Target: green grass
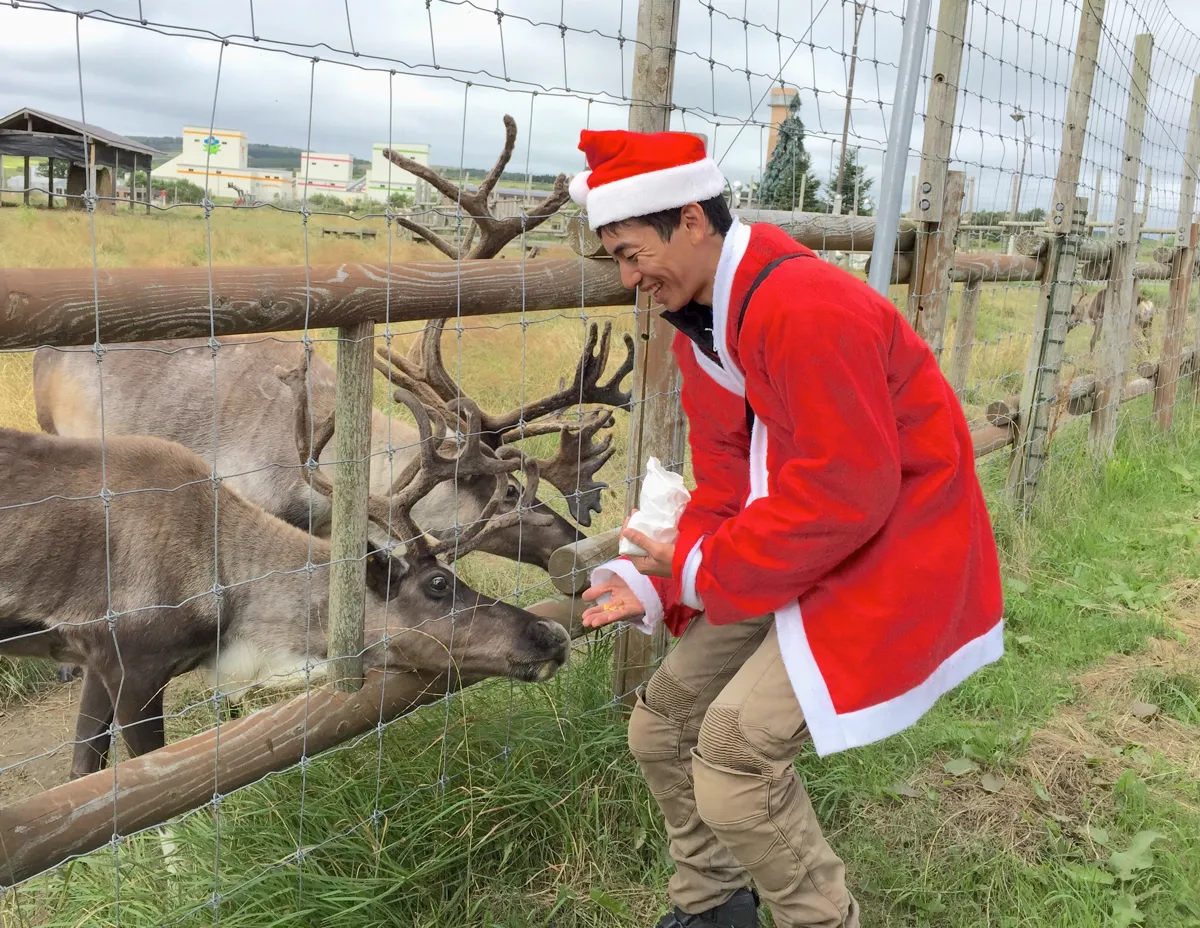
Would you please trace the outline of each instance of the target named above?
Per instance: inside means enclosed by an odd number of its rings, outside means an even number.
[[[1181,578],[1200,578],[1200,413],[1182,402],[1170,436],[1151,431],[1146,398],[1124,407],[1116,455],[1101,464],[1086,455],[1084,421],[1066,423],[1056,435],[1035,517],[1022,522],[1004,503],[1005,454],[981,461],[980,471],[1004,563],[1008,655],[947,696],[922,723],[884,743],[822,760],[807,752],[798,761],[827,834],[844,859],[867,926],[1087,926],[1136,924],[1200,928],[1200,672],[1194,663],[1158,659],[1180,636],[1200,640],[1200,602]],[[161,924],[358,925],[634,928],[651,924],[661,910],[669,868],[657,811],[627,751],[624,724],[609,711],[611,641],[603,637],[548,686],[485,685],[184,817],[175,828],[177,874],[166,871],[154,832],[89,855],[0,897],[3,925]],[[553,389],[582,347],[583,325],[567,312],[520,325],[518,316],[469,319],[460,345],[464,389],[490,410]],[[984,289],[965,405],[969,416],[1020,386],[1036,292],[1032,285],[997,283]],[[97,258],[104,265],[207,262],[202,223],[179,211],[160,216],[97,216]],[[0,265],[85,267],[92,261],[91,225],[79,214],[0,213]],[[222,212],[214,216],[214,259],[219,263],[299,263],[304,240],[293,216]],[[460,566],[466,580],[487,592],[527,604],[551,592],[542,571],[474,554]],[[0,423],[34,430],[27,356],[0,355]],[[613,434],[618,453],[600,476],[612,485],[592,532],[619,524],[628,424],[621,414]],[[41,685],[49,665],[0,661],[0,705]],[[311,261],[379,260],[382,245],[312,239]],[[1089,372],[1088,326],[1069,336],[1064,377]],[[171,721],[171,740],[211,725],[211,708],[201,706]],[[1131,699],[1154,703],[1160,714],[1149,724],[1127,719]],[[430,259],[429,249],[409,244],[394,260]],[[460,350],[447,334],[447,363],[456,375]],[[179,712],[203,694],[184,692],[171,709]],[[377,377],[375,404],[387,409],[386,385]],[[554,440],[543,437],[530,449],[549,454]],[[332,361],[335,345],[322,340],[316,349]],[[1162,341],[1159,318],[1150,345]]]
[[[1008,655],[952,692],[917,726],[883,743],[821,760],[808,751],[797,760],[827,834],[844,860],[867,926],[1200,926],[1200,790],[1192,767],[1150,727],[1132,743],[1081,675],[1116,661],[1130,691],[1159,705],[1193,759],[1200,748],[1194,671],[1157,672],[1140,666],[1150,647],[1177,646],[1174,618],[1190,614],[1200,630],[1200,601],[1178,581],[1200,577],[1200,496],[1183,463],[1200,459],[1200,415],[1182,407],[1170,437],[1154,435],[1138,402],[1127,408],[1115,458],[1098,466],[1085,453],[1082,427],[1061,431],[1036,518],[1020,522],[1001,502],[1003,460],[987,461],[981,469],[1005,566]],[[178,873],[166,872],[154,833],[127,840],[32,881],[3,898],[5,924],[42,925],[170,923],[240,925],[560,926],[633,928],[654,923],[669,872],[658,813],[626,749],[624,724],[608,711],[611,642],[602,638],[547,686],[484,685],[390,727],[187,816],[176,827]],[[988,792],[984,773],[1000,778],[1001,792]],[[971,769],[951,775],[944,766],[957,759]]]

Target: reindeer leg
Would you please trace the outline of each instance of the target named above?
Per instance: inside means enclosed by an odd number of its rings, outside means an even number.
[[[164,716],[164,691],[167,679],[157,676],[142,680],[134,679],[127,673],[120,691],[116,707],[116,715],[132,757],[136,757],[165,746]]]
[[[85,672],[77,720],[75,743],[70,778],[75,779],[100,770],[106,765],[110,739],[109,731],[114,715],[114,707],[108,690],[99,674],[89,670]]]

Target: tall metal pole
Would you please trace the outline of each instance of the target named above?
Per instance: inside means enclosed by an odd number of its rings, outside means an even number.
[[[1026,165],[1026,158],[1030,145],[1030,139],[1028,127],[1025,123],[1025,114],[1018,108],[1009,116],[1023,129],[1024,141],[1019,169],[1015,178],[1010,211],[1010,222],[1015,222],[1019,220],[1020,202]],[[1011,255],[1015,253],[1015,240],[1017,233],[1017,227],[1011,225],[1007,253]]]
[[[846,159],[849,126],[851,113],[859,37],[862,22],[866,7],[865,0],[855,0],[855,18],[850,65],[848,75],[847,93],[841,142],[841,151],[833,201],[833,214],[841,216],[843,209],[843,199],[842,190]],[[856,180],[855,196],[853,213],[857,215],[857,199],[858,193]]]
[[[888,142],[880,184],[880,198],[868,284],[887,298],[892,267],[892,255],[898,234],[904,176],[906,168],[931,0],[908,0],[902,35],[902,46],[889,126]]]

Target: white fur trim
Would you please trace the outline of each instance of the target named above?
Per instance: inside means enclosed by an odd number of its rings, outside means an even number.
[[[728,372],[721,366],[713,362],[699,347],[696,343],[691,342],[693,353],[701,369],[719,386],[738,397],[744,396],[743,389],[736,376]]]
[[[590,227],[593,231],[602,225],[709,199],[722,193],[726,184],[725,178],[714,160],[709,157],[698,161],[631,176],[589,188],[586,197],[586,208]]]
[[[1001,619],[991,629],[963,645],[946,659],[923,681],[911,690],[884,702],[859,710],[838,715],[838,720],[846,746],[853,747],[869,744],[906,729],[921,718],[941,696],[958,686],[977,670],[1000,659],[1004,653],[1003,635],[1004,627]]]
[[[775,620],[781,656],[787,673],[804,715],[819,757],[882,740],[907,728],[920,719],[940,697],[957,686],[978,669],[999,659],[1003,654],[1003,621],[963,646],[945,659],[924,681],[912,689],[884,702],[856,711],[839,714],[811,649],[798,602],[794,602],[776,611]],[[750,455],[750,491],[746,505],[768,495],[767,428],[756,419],[752,435]]]
[[[701,536],[696,542],[685,561],[680,586],[680,599],[683,604],[693,609],[704,611],[704,606],[696,591],[696,582],[698,571],[702,562],[701,544],[705,536]]]
[[[941,696],[956,687],[977,670],[1003,656],[1003,621],[999,622],[985,633],[961,646],[916,687],[889,700],[863,709],[841,714],[837,713],[810,646],[798,604],[792,604],[776,612],[775,618],[782,659],[812,736],[816,753],[822,757],[848,749],[873,743],[905,730],[920,719]]]
[[[749,243],[751,232],[750,224],[741,222],[734,216],[734,222],[726,236],[719,261],[714,284],[713,321],[714,346],[723,367],[727,373],[731,391],[744,398],[745,392],[745,380],[743,372],[734,364],[728,349],[729,326],[736,323],[736,319],[731,319],[730,303],[733,280],[738,267],[743,259]]]
[[[585,206],[588,196],[588,192],[587,180],[592,171],[585,170],[573,176],[569,183],[569,193],[573,201],[581,206]]]
[[[664,607],[650,579],[639,572],[629,560],[621,558],[609,561],[593,569],[590,576],[591,586],[606,582],[615,575],[624,580],[643,606],[644,615],[640,621],[632,621],[630,624],[647,634],[651,634],[664,617]]]
[[[768,473],[768,434],[766,426],[756,416],[752,430],[749,454],[750,478],[750,487],[746,502],[747,506],[759,499],[767,496],[769,492]]]

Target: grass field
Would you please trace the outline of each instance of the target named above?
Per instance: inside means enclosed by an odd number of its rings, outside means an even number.
[[[1088,458],[1078,423],[1059,430],[1036,516],[1019,521],[1003,502],[1004,456],[980,463],[1006,577],[1006,657],[954,691],[919,725],[883,743],[821,760],[808,751],[797,762],[827,834],[844,859],[867,926],[1024,926],[1200,928],[1200,468],[1200,410],[1185,402],[1168,437],[1152,432],[1145,398],[1124,408],[1116,455],[1102,466]],[[625,746],[625,726],[609,712],[611,636],[601,636],[555,680],[544,686],[485,685],[188,816],[174,828],[176,872],[165,870],[156,834],[143,835],[83,858],[0,897],[4,925],[359,925],[644,928],[660,914],[669,867],[657,812]],[[553,387],[582,346],[583,324],[565,314],[523,328],[514,317],[470,320],[460,342],[464,387],[486,404],[502,405]],[[996,286],[984,294],[968,409],[1017,389],[1032,307],[1032,288]],[[45,233],[37,221],[0,210],[0,266],[89,264],[88,230],[65,224]],[[172,263],[204,242],[187,219],[97,217],[109,261],[144,250],[157,256],[142,263]],[[303,261],[295,230],[269,214],[231,215],[220,246],[231,264]],[[474,556],[465,567],[469,580],[499,592],[539,599],[546,591],[544,573]],[[33,429],[27,356],[0,355],[0,423]],[[624,467],[620,454],[603,475],[613,484],[599,528],[618,522]],[[12,698],[36,699],[13,665],[0,663],[0,686]],[[187,714],[173,721],[173,737],[206,723]],[[1071,351],[1091,336],[1082,326],[1072,336]],[[331,250],[373,246],[325,242]],[[25,242],[14,242],[13,229],[29,229]],[[623,454],[625,421],[614,431]],[[183,693],[177,711],[199,695]]]

